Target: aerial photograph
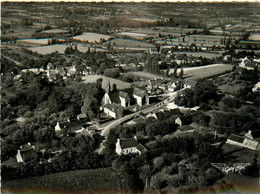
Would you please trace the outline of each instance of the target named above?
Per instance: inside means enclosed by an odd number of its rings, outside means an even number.
[[[0,172],[1,176],[0,193],[7,194],[130,194],[134,193],[139,194],[211,194],[215,193],[230,194],[260,194],[260,1],[211,1],[137,2],[133,1],[121,2],[85,2],[43,2],[1,1],[1,8],[1,126],[0,137],[1,153]]]

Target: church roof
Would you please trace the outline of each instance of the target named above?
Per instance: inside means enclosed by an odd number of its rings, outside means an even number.
[[[146,91],[142,89],[138,88],[134,88],[133,90],[133,94],[137,96],[143,97],[146,93]]]

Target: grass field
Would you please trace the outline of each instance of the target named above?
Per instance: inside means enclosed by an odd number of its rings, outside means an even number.
[[[58,29],[49,29],[51,30],[46,30],[40,32],[42,33],[68,33],[69,31],[68,30]]]
[[[107,40],[110,38],[112,38],[111,36],[95,33],[84,33],[81,35],[79,35],[72,37],[73,39],[85,42],[86,41],[95,43],[93,42],[100,42],[100,40],[101,38]]]
[[[114,40],[110,40],[104,43],[105,44],[107,44],[111,42],[111,45],[116,46],[129,48],[130,47],[141,47],[152,48],[156,47],[152,44],[139,41],[135,40],[125,39],[112,39]]]
[[[253,34],[249,36],[248,40],[255,41],[260,41],[260,34]]]
[[[47,45],[48,44],[48,40],[51,40],[48,38],[43,38],[41,39],[21,39],[16,41],[18,42],[25,43],[34,44]],[[64,43],[64,40],[63,39],[59,39],[59,41],[63,41]]]
[[[120,81],[122,80],[114,79],[109,77],[98,75],[91,75],[81,78],[85,81],[82,82],[87,83],[96,82],[97,79],[101,78],[103,79],[102,88],[105,89],[107,88],[108,84],[109,80],[110,82],[111,87],[112,87],[114,83],[115,84],[117,85],[117,89],[122,90],[120,89],[130,88],[131,86],[131,84],[126,82]]]
[[[28,49],[34,51],[32,52],[37,52],[44,55],[47,54],[49,54],[53,52],[57,52],[56,51],[62,54],[64,54],[65,49],[69,46],[65,44],[58,44],[56,45],[49,45],[45,46],[33,47],[28,48]],[[88,51],[88,47],[86,46],[78,45],[77,47],[80,52],[86,52]],[[97,48],[96,51],[104,51],[106,50],[102,49]],[[93,48],[91,48],[91,51],[95,49]]]
[[[188,78],[186,79],[191,79],[195,80],[207,78],[213,77],[219,75],[227,73],[225,72],[230,72],[232,68],[232,65],[222,64],[216,64],[212,65],[203,66],[195,67],[191,67],[183,68],[184,72],[184,77]],[[174,71],[174,69],[170,69],[170,73],[173,73]],[[179,73],[181,69],[179,67],[177,73]]]
[[[116,35],[120,35],[127,36],[135,38],[143,38],[147,36],[147,34],[140,33],[126,32],[119,32],[121,33],[117,33]]]
[[[178,52],[175,54],[186,54],[187,56],[200,57],[211,59],[215,58],[220,57],[223,55],[219,53],[213,53],[197,52]]]
[[[71,171],[42,176],[35,177],[5,182],[2,182],[2,193],[62,193],[73,193],[71,192],[80,193],[114,193],[120,189],[120,180],[117,174],[113,169],[109,168],[102,169],[92,169]]]
[[[146,72],[136,71],[132,72],[129,72],[125,74],[137,76],[141,78],[149,80],[150,79],[161,79],[162,76],[160,76]]]

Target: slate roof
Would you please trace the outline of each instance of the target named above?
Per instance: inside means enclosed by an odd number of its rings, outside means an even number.
[[[21,151],[21,155],[24,162],[25,160],[25,162],[35,158],[37,155],[36,151],[32,148],[31,149],[23,151]]]
[[[130,98],[129,94],[127,92],[123,91],[119,91],[119,96],[125,98],[126,99]]]
[[[112,103],[120,104],[121,100],[120,102],[119,93],[118,91],[113,91],[115,92],[109,92],[109,94],[108,94],[110,99]]]
[[[197,85],[197,81],[193,80],[185,80],[185,84],[190,85],[192,87],[196,85]]]
[[[231,134],[228,138],[228,139],[236,142],[243,143],[244,139],[243,137],[233,134]]]
[[[76,130],[81,128],[82,127],[82,123],[81,121],[77,119],[74,119],[69,122],[68,121],[64,122],[63,122],[59,124],[61,129],[76,129]]]
[[[138,144],[137,140],[134,138],[130,138],[126,139],[120,140],[120,143],[121,149],[131,148],[132,147],[136,147]]]
[[[105,107],[111,111],[116,112],[119,106],[116,104],[107,104],[103,107]]]
[[[182,114],[180,110],[178,109],[171,109],[173,110],[168,110],[163,112],[159,112],[155,113],[158,119],[161,120],[161,119],[170,117],[174,115],[181,115]]]
[[[27,144],[20,146],[21,151],[25,151],[28,150],[33,149],[31,145]]]
[[[137,150],[138,150],[142,153],[148,150],[143,146],[143,145],[139,143],[137,146]]]
[[[159,79],[155,80],[149,80],[152,86],[161,85],[164,81],[162,79]]]
[[[146,91],[140,88],[135,88],[134,87],[133,92],[134,95],[142,97],[145,96],[146,92]]]

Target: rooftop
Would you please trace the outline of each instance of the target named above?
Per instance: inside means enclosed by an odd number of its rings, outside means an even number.
[[[131,148],[132,147],[136,147],[138,144],[137,140],[134,138],[126,138],[128,139],[123,139],[121,140],[120,138],[120,145],[122,149]]]
[[[231,134],[228,138],[228,139],[236,142],[243,143],[244,139],[243,137],[233,134]]]

